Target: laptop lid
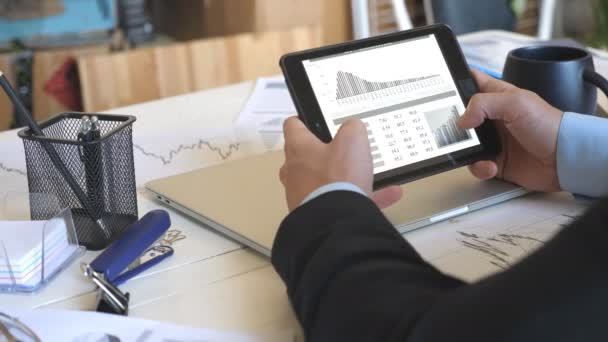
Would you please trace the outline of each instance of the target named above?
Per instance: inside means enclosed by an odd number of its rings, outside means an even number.
[[[198,220],[204,224],[266,255],[270,255],[271,246],[280,223],[288,212],[284,195],[284,190],[279,178],[279,170],[284,160],[283,150],[259,155],[152,181],[146,184],[146,188],[154,193],[156,198],[166,204]],[[383,211],[401,233],[418,228],[522,195],[526,193],[524,189],[515,185],[497,180],[481,181],[473,177],[466,168],[460,168],[403,185],[404,197],[398,203]]]

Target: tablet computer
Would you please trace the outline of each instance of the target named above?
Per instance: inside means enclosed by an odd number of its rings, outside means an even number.
[[[478,129],[462,130],[456,123],[471,98],[478,90],[455,36],[446,25],[433,25],[411,30],[288,54],[281,58],[280,64],[299,117],[315,135],[325,142],[329,142],[344,122],[352,118],[361,119],[366,126],[372,154],[375,188],[407,182],[485,159],[494,159],[500,148],[494,124],[487,120]]]

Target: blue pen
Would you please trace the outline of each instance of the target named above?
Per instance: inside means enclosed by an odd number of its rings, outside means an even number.
[[[468,63],[469,66],[485,73],[497,79],[502,79],[502,75],[499,73],[489,69],[490,68],[483,67],[476,64],[470,63]]]

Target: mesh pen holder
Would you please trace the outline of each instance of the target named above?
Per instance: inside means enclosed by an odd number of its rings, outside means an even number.
[[[49,194],[57,198],[61,207],[70,209],[74,222],[79,243],[91,251],[105,248],[126,228],[138,218],[132,136],[132,125],[135,120],[134,116],[78,113],[62,113],[40,124],[45,137],[33,135],[29,127],[20,131],[19,136],[23,139],[25,152],[29,193],[34,194]],[[31,220],[47,220],[56,215],[54,208],[56,203],[51,204],[44,200],[45,196],[30,196],[30,204]],[[99,136],[89,140],[82,139],[81,133],[82,117],[96,115],[99,121]],[[84,201],[79,198],[49,155],[47,146],[52,146],[84,197]]]

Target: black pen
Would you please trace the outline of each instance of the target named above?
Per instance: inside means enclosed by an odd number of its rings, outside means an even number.
[[[97,116],[88,117],[84,115],[81,120],[80,130],[78,136],[79,140],[83,143],[81,159],[84,165],[85,171],[85,176],[87,195],[90,206],[95,212],[95,217],[102,217],[104,209],[103,200],[103,179],[101,151],[98,139],[101,137],[101,133]],[[110,233],[104,230],[105,235]]]
[[[90,160],[89,164],[91,165],[93,177],[88,188],[93,189],[94,197],[97,201],[97,208],[101,217],[104,215],[104,200],[102,196],[103,194],[103,180],[104,176],[103,167],[103,163],[100,138],[101,138],[101,128],[99,120],[97,116],[91,116],[90,123],[91,121],[91,127],[89,141],[93,143],[90,146]]]

